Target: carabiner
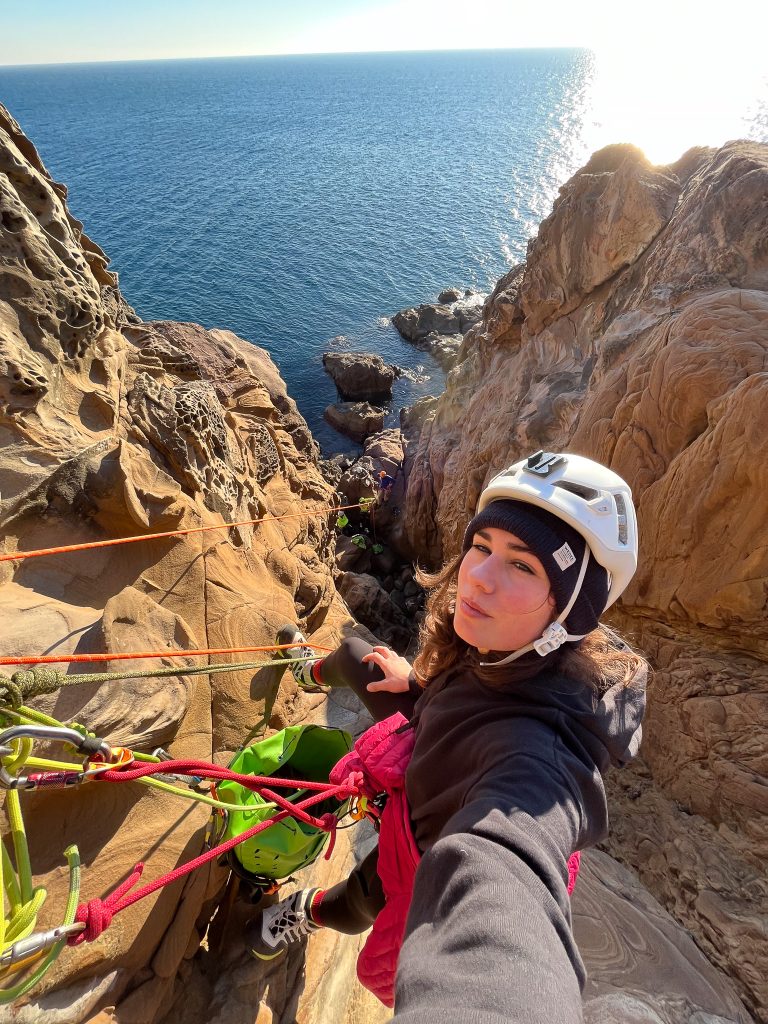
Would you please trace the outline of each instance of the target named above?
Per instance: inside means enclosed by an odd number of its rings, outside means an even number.
[[[72,728],[41,725],[18,725],[9,728],[0,733],[0,758],[9,756],[14,753],[12,746],[13,741],[26,738],[64,743],[73,746],[87,758],[97,753],[109,761],[113,758],[112,749],[105,740],[85,735]],[[36,789],[36,783],[27,776],[12,777],[4,766],[0,766],[0,786],[11,789],[23,788],[28,789]]]
[[[14,943],[0,954],[0,970],[6,970],[12,967],[18,967],[24,962],[31,961],[45,952],[57,943],[83,931],[85,927],[85,922],[74,922],[67,925],[62,925],[44,932],[35,933]]]

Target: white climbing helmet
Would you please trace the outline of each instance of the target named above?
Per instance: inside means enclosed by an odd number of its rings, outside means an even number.
[[[604,611],[614,603],[626,588],[636,571],[638,558],[637,522],[630,486],[613,471],[586,457],[570,454],[556,454],[540,451],[497,474],[484,489],[479,497],[476,515],[494,501],[507,499],[535,505],[567,523],[583,537],[587,544],[578,579],[568,605],[544,631],[539,639],[492,665],[506,665],[533,649],[543,657],[566,642],[581,640],[584,636],[572,635],[563,626],[580,592],[590,555],[609,573],[609,589]]]
[[[556,454],[541,451],[512,465],[495,476],[483,490],[478,500],[477,513],[493,501],[503,499],[525,502],[538,506],[569,524],[584,537],[595,560],[611,574],[606,609],[612,605],[626,588],[636,571],[638,558],[637,522],[630,486],[613,471],[588,458],[572,454]]]

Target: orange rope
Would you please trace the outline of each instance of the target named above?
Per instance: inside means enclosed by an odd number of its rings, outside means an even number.
[[[0,562],[78,551],[151,540],[187,535],[215,530],[226,529],[298,517],[325,514],[333,512],[359,508],[358,503],[352,505],[340,506],[251,520],[210,526],[127,537],[43,549],[11,554],[0,554]]]
[[[286,650],[296,647],[297,643],[280,645],[253,646],[249,647],[182,650],[164,650],[153,652],[125,653],[110,653],[28,657],[8,657],[0,658],[0,665],[23,665],[48,664],[62,662],[106,662],[110,661],[168,657],[201,656]],[[307,646],[323,652],[332,652],[334,648],[325,647],[308,641],[302,641],[301,646]]]

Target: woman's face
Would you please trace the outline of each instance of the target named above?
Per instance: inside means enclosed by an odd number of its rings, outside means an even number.
[[[515,651],[536,639],[555,617],[555,602],[550,590],[549,580],[539,560],[518,537],[504,530],[485,526],[474,534],[472,544],[459,566],[454,628],[459,638],[482,651]]]

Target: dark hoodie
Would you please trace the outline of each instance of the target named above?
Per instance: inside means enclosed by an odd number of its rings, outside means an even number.
[[[572,853],[594,845],[607,835],[608,817],[602,776],[611,764],[621,766],[633,757],[639,745],[645,701],[645,671],[628,684],[616,683],[599,699],[588,686],[550,669],[533,677],[490,687],[468,668],[439,676],[418,698],[412,722],[417,738],[405,781],[415,836],[422,854],[398,968],[394,1022],[413,1024],[459,1020],[473,1024],[571,1024],[582,1019],[580,993],[586,974],[572,935],[566,864]]]

